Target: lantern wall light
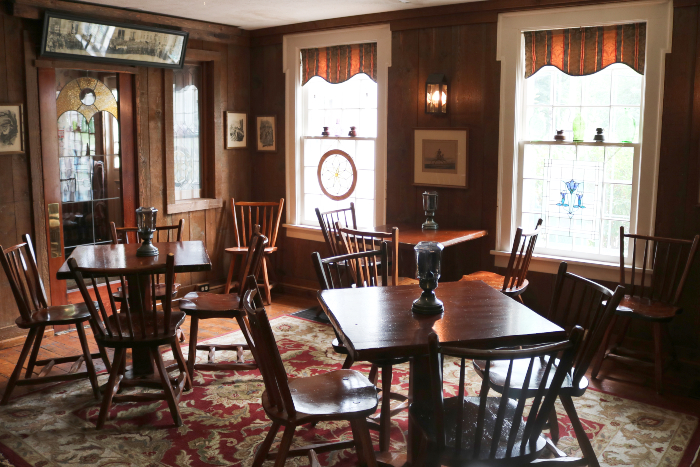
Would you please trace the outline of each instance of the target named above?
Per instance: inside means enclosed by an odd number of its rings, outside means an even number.
[[[425,112],[429,114],[446,114],[447,110],[448,86],[446,75],[439,73],[428,75],[426,83],[426,103]]]

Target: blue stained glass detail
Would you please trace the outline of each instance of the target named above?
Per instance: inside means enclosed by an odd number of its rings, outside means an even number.
[[[566,181],[563,182],[566,187],[566,190],[560,190],[561,202],[555,205],[567,208],[566,212],[571,220],[575,213],[575,209],[582,209],[586,207],[582,205],[582,199],[584,194],[583,189],[583,182],[578,182],[573,179]]]

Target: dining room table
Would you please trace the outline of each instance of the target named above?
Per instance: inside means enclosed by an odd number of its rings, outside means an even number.
[[[136,250],[140,247],[140,243],[126,244],[110,244],[87,245],[77,246],[57,272],[57,279],[62,280],[72,279],[73,275],[68,266],[68,258],[74,258],[78,266],[84,268],[104,268],[116,270],[123,269],[125,270],[162,264],[164,273],[167,254],[174,254],[174,273],[210,271],[212,266],[207,250],[202,241],[195,241],[156,242],[152,243],[158,249],[159,254],[155,256],[136,256]],[[133,375],[137,377],[150,375],[154,372],[148,350],[136,348],[132,349]],[[138,288],[136,280],[130,280],[126,275],[129,299],[138,297]],[[142,289],[146,295],[145,304],[146,312],[151,310],[150,287],[146,283],[141,285]],[[142,305],[129,301],[132,310],[139,310]]]
[[[435,331],[441,343],[468,348],[486,349],[538,344],[560,340],[566,337],[565,330],[521,304],[480,281],[440,282],[435,292],[444,305],[444,312],[434,315],[422,315],[411,312],[412,303],[422,292],[418,285],[408,285],[388,287],[364,287],[318,291],[318,300],[341,340],[355,361],[372,361],[410,357],[409,400],[430,400],[430,383],[428,353],[428,336]],[[421,441],[419,431],[409,423],[406,452],[376,452],[379,465],[411,465],[412,457]]]

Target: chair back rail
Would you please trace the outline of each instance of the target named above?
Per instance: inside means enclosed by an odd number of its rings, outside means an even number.
[[[48,307],[48,303],[42,280],[39,275],[34,251],[29,233],[22,236],[24,242],[5,249],[0,245],[3,254],[0,259],[21,316],[24,321],[30,321],[33,312],[39,309]]]
[[[293,418],[296,412],[288,382],[288,377],[281,358],[257,285],[255,277],[251,275],[247,279],[247,291],[244,296],[243,305],[251,330],[255,347],[256,357],[265,386],[270,405],[280,412],[287,412],[289,418]]]
[[[164,337],[171,331],[172,295],[174,276],[174,254],[167,255],[165,264],[126,269],[86,268],[78,266],[74,258],[68,258],[68,264],[84,300],[97,327],[95,331],[96,337],[108,337],[123,340],[137,340],[152,337]],[[134,285],[138,299],[122,300],[120,311],[116,305],[109,278],[118,276],[123,291],[127,291],[126,275]],[[155,288],[158,283],[158,275],[165,273],[166,294],[161,300],[162,313],[157,312]],[[103,279],[106,287],[102,289],[97,287],[97,279]],[[87,285],[92,285],[95,298],[91,298]],[[146,284],[150,289],[150,294],[144,289]],[[97,308],[93,301],[97,300]]]
[[[312,253],[312,261],[322,290],[357,287],[388,286],[387,263],[387,242],[383,241],[379,246],[379,249],[341,255],[323,259],[318,252]]]
[[[240,288],[239,293],[239,307],[243,309],[243,301],[244,295],[247,290],[249,285],[247,279],[248,276],[258,277],[259,272],[262,265],[265,249],[268,245],[268,238],[260,233],[260,226],[256,224],[252,230],[252,234],[248,242],[248,251],[246,255],[239,279]]]
[[[602,343],[605,333],[613,318],[616,310],[625,293],[625,287],[617,286],[614,292],[607,288],[597,283],[574,274],[567,272],[567,262],[562,262],[559,267],[551,303],[547,316],[549,320],[568,330],[576,326],[583,328],[585,332],[573,362],[574,370],[572,377],[574,387],[578,387],[578,383],[585,374]]]
[[[522,228],[518,228],[514,239],[511,253],[505,275],[502,292],[511,289],[516,289],[521,287],[525,281],[539,233],[539,228],[542,224],[542,219],[538,219],[535,229],[527,232],[523,232]]]
[[[449,447],[461,451],[465,446],[471,449],[473,459],[498,459],[522,456],[528,448],[533,451],[552,410],[562,384],[571,368],[574,357],[584,332],[580,327],[575,327],[566,341],[535,346],[523,349],[504,349],[486,350],[470,349],[441,345],[436,334],[432,332],[429,337],[430,381],[431,387],[433,419],[435,424],[436,442],[439,448]],[[455,438],[452,446],[448,446],[446,436],[444,399],[442,385],[443,355],[461,359],[458,400],[460,405],[455,414],[456,419]],[[526,398],[512,400],[509,396],[511,378],[514,362],[523,358],[530,361],[523,383],[523,391],[530,386],[536,359],[547,361],[541,381],[530,408],[526,410]],[[463,416],[465,405],[465,359],[485,360],[484,376],[478,398],[479,402],[476,419],[465,420]],[[503,392],[498,400],[495,421],[487,420],[487,404],[497,398],[489,397],[489,368],[494,360],[510,361]],[[509,405],[515,404],[515,411],[507,411]],[[484,439],[491,440],[490,445],[481,445]],[[491,430],[490,436],[485,436],[485,430]],[[547,384],[553,371],[551,381],[547,391]],[[552,364],[559,357],[557,366]]]
[[[692,240],[677,239],[631,234],[624,234],[624,226],[620,226],[620,284],[625,285],[629,295],[676,305],[679,300],[700,240],[700,235],[696,235]],[[625,271],[625,246],[631,242],[631,253],[633,260],[629,283],[626,282]],[[641,273],[637,273],[636,260],[642,254],[642,262]],[[647,278],[647,268],[651,269],[651,277]]]
[[[342,227],[339,223],[335,223],[335,227],[340,236],[343,243],[344,253],[355,253],[373,250],[378,250],[382,241],[387,241],[391,242],[391,246],[387,249],[388,261],[387,266],[391,271],[387,270],[387,274],[390,274],[392,278],[392,285],[398,285],[399,275],[398,271],[399,235],[399,231],[398,227],[393,227],[391,232],[363,231]]]
[[[330,250],[332,256],[337,256],[345,253],[343,243],[339,233],[336,229],[337,224],[343,227],[357,229],[356,217],[354,203],[351,202],[349,208],[340,209],[321,213],[319,208],[314,208],[325,240]]]
[[[275,247],[284,204],[284,198],[281,198],[279,202],[237,202],[231,197],[231,208],[233,219],[237,247],[244,247],[248,246],[248,241],[253,234],[253,229],[256,224],[260,227],[260,233],[268,238],[268,248],[273,248]]]
[[[182,233],[184,229],[185,219],[180,219],[177,225],[168,225],[156,226],[156,230],[153,237],[153,242],[163,242],[182,241]],[[133,233],[132,237],[137,242],[141,241],[137,227],[125,227],[117,228],[114,222],[110,222],[110,227],[112,242],[114,244],[130,244],[129,236]]]

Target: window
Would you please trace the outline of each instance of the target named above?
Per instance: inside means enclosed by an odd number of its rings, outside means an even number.
[[[174,71],[173,82],[174,164],[174,174],[175,196],[176,200],[200,198],[201,190],[201,172],[200,109],[200,94],[202,79],[202,71],[200,66],[186,64],[183,68]]]
[[[285,141],[287,188],[287,235],[323,241],[314,210],[317,206],[323,211],[349,206],[350,201],[355,203],[358,223],[362,228],[371,228],[385,222],[386,150],[386,125],[388,70],[390,65],[391,35],[388,25],[329,31],[284,37],[283,49],[287,107]],[[311,73],[302,66],[302,53],[334,54],[338,53],[350,55],[344,48],[353,48],[352,60],[341,59],[342,77],[335,76],[327,80],[317,75],[328,78],[331,73],[338,73],[336,66],[327,66],[319,60],[320,71]],[[365,74],[370,59],[375,79]],[[369,58],[368,48],[376,43],[375,53]],[[328,127],[330,136],[322,136],[323,128]],[[351,126],[355,127],[356,136],[349,136]],[[356,53],[364,54],[361,60],[356,60]],[[321,161],[321,181],[319,184],[319,165]],[[344,70],[345,63],[353,64]],[[362,64],[358,73],[357,63]]]
[[[538,271],[555,273],[560,261],[567,260],[574,272],[599,280],[616,280],[620,277],[615,265],[619,263],[619,227],[642,234],[653,234],[665,53],[670,51],[672,7],[670,3],[636,4],[553,9],[546,12],[511,13],[499,15],[498,58],[501,62],[501,121],[499,150],[498,223],[495,254],[497,266],[505,266],[510,245],[517,226],[531,230],[540,216],[544,222],[531,268]],[[646,46],[639,54],[644,75],[624,64],[605,64],[596,68],[583,73],[584,61],[575,56],[570,66],[581,66],[582,76],[570,76],[554,66],[534,67],[533,63],[555,48],[550,33],[546,47],[537,48],[526,40],[537,34],[532,31],[590,28],[602,29],[632,23],[645,24]],[[593,141],[598,127],[603,129],[604,143]],[[559,68],[573,56],[556,55]],[[553,141],[556,130],[563,130],[565,141]],[[627,47],[621,57],[626,58],[632,49]],[[550,58],[553,65],[556,57],[552,52]]]

